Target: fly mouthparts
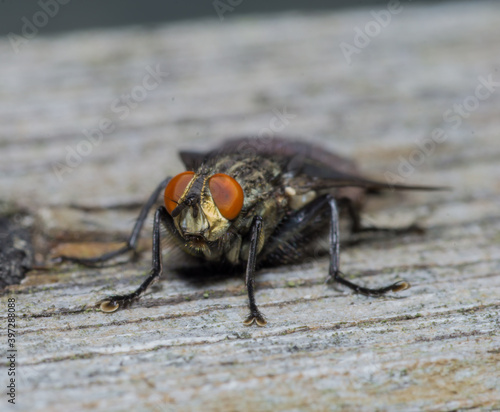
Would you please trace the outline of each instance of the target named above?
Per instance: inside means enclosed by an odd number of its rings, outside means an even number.
[[[183,237],[184,237],[186,241],[191,241],[198,242],[205,241],[205,239],[203,235],[201,234],[184,234]]]

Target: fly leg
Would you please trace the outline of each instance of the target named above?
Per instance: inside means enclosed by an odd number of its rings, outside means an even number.
[[[159,278],[162,272],[161,242],[160,241],[160,226],[162,222],[166,226],[165,222],[169,217],[168,212],[163,205],[156,210],[154,218],[153,238],[152,259],[152,267],[148,276],[138,288],[134,292],[123,295],[115,295],[109,296],[98,302],[100,305],[100,309],[104,312],[114,312],[120,307],[126,307],[139,298],[152,283]]]
[[[324,199],[328,204],[330,208],[330,236],[329,243],[330,261],[329,276],[335,281],[348,287],[358,293],[370,296],[380,296],[390,291],[397,292],[410,288],[410,284],[405,281],[400,281],[382,288],[374,289],[364,287],[355,284],[342,277],[339,268],[339,216],[336,201],[331,195],[326,195]]]
[[[83,258],[61,255],[53,259],[57,263],[67,261],[82,264],[88,266],[95,266],[100,263],[102,263],[116,257],[135,249],[138,241],[140,232],[151,208],[157,200],[159,195],[165,188],[171,178],[169,177],[160,183],[143,206],[125,246],[115,251],[109,252],[94,258]]]
[[[255,322],[258,326],[265,326],[267,322],[256,305],[254,293],[254,280],[256,260],[257,250],[262,227],[262,217],[256,216],[252,224],[249,251],[246,273],[246,283],[248,294],[250,314],[249,315],[244,322],[245,325],[250,326]]]
[[[265,252],[261,253],[261,259],[266,260],[266,258],[272,260],[273,255],[284,256],[294,252],[291,249],[298,238],[302,235],[307,235],[314,236],[314,230],[318,230],[316,219],[320,216],[328,217],[330,226],[329,243],[330,266],[329,273],[331,279],[348,287],[358,293],[374,296],[379,296],[390,291],[396,292],[406,289],[411,286],[406,282],[397,282],[388,286],[377,289],[372,289],[357,285],[343,278],[339,269],[339,219],[336,199],[332,196],[327,194],[317,198],[289,217],[272,236],[265,248]],[[313,232],[311,232],[311,227],[314,227]]]

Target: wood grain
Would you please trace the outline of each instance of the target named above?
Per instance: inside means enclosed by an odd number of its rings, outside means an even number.
[[[17,299],[17,410],[42,411],[94,410],[103,411],[212,411],[387,410],[391,411],[500,410],[499,339],[500,276],[500,120],[499,59],[500,15],[496,1],[404,7],[348,64],[340,48],[341,42],[353,44],[356,26],[362,28],[373,19],[369,9],[305,15],[291,14],[195,21],[148,28],[135,27],[33,38],[15,55],[7,39],[0,40],[0,53],[7,58],[0,67],[0,190],[3,202],[32,213],[37,266],[20,285],[8,287],[1,297],[2,316],[6,322],[8,296]],[[301,265],[261,270],[257,280],[257,299],[269,322],[266,328],[245,327],[246,297],[242,277],[186,277],[166,268],[163,278],[142,300],[129,309],[106,315],[92,308],[95,302],[109,293],[129,291],[139,284],[149,269],[151,218],[145,228],[138,260],[103,269],[51,264],[48,257],[65,247],[83,254],[99,253],[125,240],[140,206],[162,177],[182,170],[176,155],[179,148],[210,148],[229,136],[266,134],[273,124],[283,125],[280,135],[309,138],[333,151],[355,158],[369,177],[398,176],[408,184],[452,185],[452,192],[390,194],[372,199],[363,216],[366,223],[399,227],[416,222],[428,229],[423,235],[367,236],[361,242],[349,245],[347,232],[343,232],[342,270],[357,282],[373,286],[404,279],[411,281],[412,289],[376,300],[324,285],[329,261],[322,257]],[[82,143],[105,119],[110,119],[99,145]],[[491,78],[489,96],[473,100],[478,86]],[[432,136],[437,127],[447,131],[447,139],[432,146]],[[472,109],[450,121],[456,103]],[[154,87],[149,71],[165,72]],[[180,258],[170,249],[164,254],[164,262]],[[83,149],[80,159],[67,155]],[[280,112],[283,124],[272,121]],[[419,155],[426,141],[428,154]],[[69,167],[57,178],[61,165]]]

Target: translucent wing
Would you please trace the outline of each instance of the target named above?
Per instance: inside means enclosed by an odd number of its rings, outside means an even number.
[[[356,165],[353,161],[327,151],[323,148],[309,143],[277,137],[269,138],[261,138],[243,137],[225,141],[221,146],[214,150],[207,152],[181,151],[180,157],[188,170],[195,170],[205,161],[219,155],[231,153],[250,156],[255,155],[271,157],[282,164],[283,172],[295,177],[309,177],[309,184],[312,189],[322,189],[346,187],[356,187],[372,191],[389,190],[444,190],[448,187],[406,185],[386,183],[365,178],[360,174]]]

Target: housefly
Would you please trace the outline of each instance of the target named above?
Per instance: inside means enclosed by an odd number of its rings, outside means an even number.
[[[136,290],[128,294],[109,296],[99,302],[102,312],[112,312],[137,300],[162,273],[161,240],[160,230],[162,226],[169,232],[176,245],[186,253],[202,260],[246,268],[246,283],[250,313],[243,324],[264,326],[266,322],[255,301],[254,278],[256,267],[299,262],[312,254],[310,244],[323,235],[328,238],[330,263],[329,278],[361,294],[379,296],[391,291],[396,292],[409,288],[409,282],[401,281],[376,289],[360,286],[344,278],[339,267],[339,208],[347,210],[354,233],[369,230],[360,224],[360,211],[365,195],[382,190],[437,190],[437,187],[395,185],[367,179],[360,175],[354,162],[309,143],[278,138],[266,139],[240,138],[227,141],[214,150],[204,153],[181,151],[180,156],[187,170],[167,178],[159,184],[143,207],[126,245],[122,248],[95,258],[87,259],[65,256],[58,258],[88,265],[94,265],[135,250],[141,230],[149,212],[162,193],[165,205],[158,207],[154,215],[152,268],[148,276]]]

